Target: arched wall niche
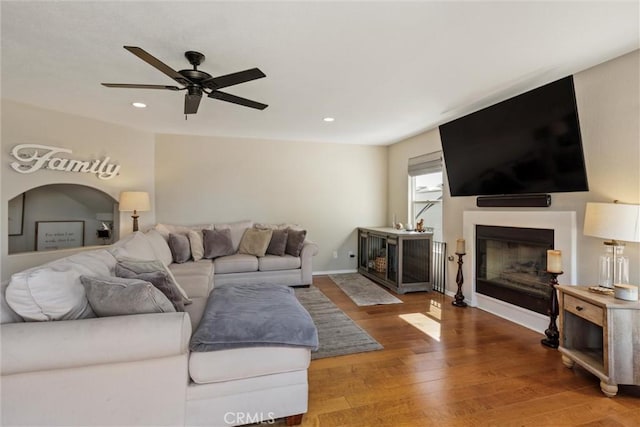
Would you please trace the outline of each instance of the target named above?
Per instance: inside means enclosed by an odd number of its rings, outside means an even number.
[[[118,202],[109,194],[99,189],[85,185],[66,183],[57,183],[35,187],[17,195],[8,201],[8,255],[36,251],[48,251],[76,247],[109,244],[119,239],[119,221]]]

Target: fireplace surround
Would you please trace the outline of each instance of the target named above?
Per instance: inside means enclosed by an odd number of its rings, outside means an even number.
[[[533,330],[543,333],[548,325],[548,316],[530,309],[517,306],[509,302],[478,292],[478,285],[476,279],[478,266],[476,261],[478,256],[476,244],[476,234],[477,226],[490,226],[553,230],[553,248],[562,251],[563,265],[564,274],[558,277],[559,284],[575,284],[576,272],[577,234],[576,213],[572,211],[509,211],[505,210],[495,211],[476,210],[478,211],[464,211],[463,216],[463,236],[468,243],[466,258],[463,267],[465,282],[463,286],[463,292],[469,305],[487,311]]]

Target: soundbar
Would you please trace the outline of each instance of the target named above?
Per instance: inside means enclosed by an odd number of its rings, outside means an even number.
[[[551,204],[551,194],[531,194],[529,195],[509,195],[487,196],[478,196],[476,202],[477,207],[549,207]]]

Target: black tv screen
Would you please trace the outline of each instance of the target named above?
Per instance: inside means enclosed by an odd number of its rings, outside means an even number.
[[[451,196],[500,195],[588,191],[588,186],[572,75],[478,111],[440,126],[441,141]]]

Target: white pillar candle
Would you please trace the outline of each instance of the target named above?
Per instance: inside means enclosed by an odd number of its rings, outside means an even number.
[[[466,253],[465,248],[465,240],[463,239],[457,239],[456,249],[456,253],[459,254],[464,254]]]
[[[560,250],[547,250],[547,271],[554,273],[562,273],[562,259]]]

